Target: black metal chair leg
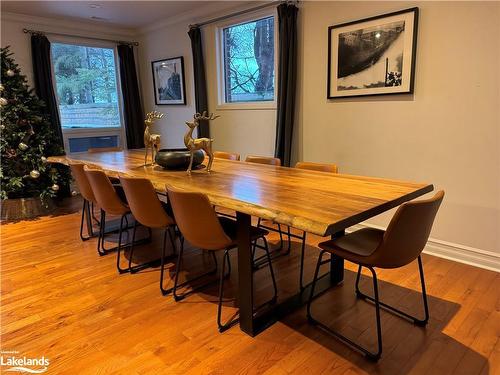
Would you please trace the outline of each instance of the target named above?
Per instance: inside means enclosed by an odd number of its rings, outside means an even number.
[[[134,221],[133,231],[131,245],[130,244],[130,249],[128,265],[128,270],[127,270],[124,272],[130,271],[128,272],[132,272],[132,261],[134,249],[134,245],[136,233],[137,225],[137,221]]]
[[[271,259],[269,248],[267,241],[264,236],[263,238],[262,236],[264,242],[265,250],[269,266],[269,268],[273,284],[274,293],[273,298],[272,298],[270,303],[272,304],[276,302],[277,298],[277,286],[274,272]]]
[[[120,274],[129,271],[126,269],[122,269],[120,266],[121,243],[122,239],[123,227],[123,223],[125,215],[122,215],[120,221],[119,236],[117,254],[117,269]],[[133,247],[133,243],[132,241],[132,245]]]
[[[424,309],[424,319],[420,319],[383,302],[379,301],[380,306],[385,310],[389,312],[394,313],[399,316],[408,320],[419,326],[424,326],[428,323],[429,315],[428,305],[425,284],[422,261],[419,255],[418,260],[420,278],[422,290],[422,294]],[[360,291],[359,284],[362,266],[359,266],[357,275],[356,280],[356,294],[358,298],[371,302],[375,302],[374,298],[365,294]]]
[[[314,291],[318,277],[320,267],[322,263],[322,259],[326,251],[322,251],[318,259],[312,284],[311,291],[307,306],[307,316],[309,323],[316,325],[328,333],[332,335],[341,341],[364,354],[369,359],[375,362],[380,358],[382,351],[382,339],[381,332],[380,311],[380,307],[378,289],[378,283],[376,273],[374,269],[369,267],[373,277],[374,297],[376,311],[377,347],[377,352],[371,352],[348,338],[333,330],[324,324],[317,320],[312,316],[311,307],[314,296]]]
[[[80,237],[82,241],[86,241],[90,239],[93,235],[91,226],[87,227],[91,231],[86,235],[88,236],[83,236],[83,229],[86,213],[88,216],[88,208],[89,202],[85,199],[83,199],[83,204],[81,218],[80,233]]]
[[[163,285],[164,273],[165,262],[166,246],[166,242],[167,235],[170,239],[170,241],[173,249],[173,253],[175,256],[177,252],[176,249],[175,242],[173,236],[172,237],[171,227],[169,227],[165,229],[163,239],[162,252],[161,261],[160,284],[160,289],[162,293],[164,296],[169,294],[173,291],[173,287],[168,289],[165,289]],[[175,234],[175,229],[174,232]]]
[[[190,294],[191,294],[209,286],[218,281],[217,279],[208,282],[190,290],[180,295],[177,293],[177,289],[207,276],[215,274],[217,272],[218,266],[216,255],[213,251],[210,251],[215,264],[214,269],[210,271],[183,282],[184,283],[179,284],[179,276],[182,264],[182,255],[184,251],[184,241],[182,241],[181,246],[178,257],[176,268],[176,273],[174,281],[174,286],[172,290],[173,297],[175,301],[179,301],[183,299]]]
[[[226,258],[229,260],[228,248],[224,252],[223,261],[220,273],[219,284],[219,298],[218,302],[217,321],[218,329],[221,333],[227,330],[239,322],[239,319],[234,316],[226,323],[222,323],[222,311],[223,293],[224,281],[228,275],[225,275],[225,270]]]
[[[306,241],[306,233],[304,230],[303,234],[301,248],[300,268],[300,291],[302,291],[305,289],[304,284],[303,278],[304,270],[305,247]]]

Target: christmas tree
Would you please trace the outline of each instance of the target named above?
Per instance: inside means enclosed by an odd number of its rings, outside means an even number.
[[[44,102],[39,100],[27,83],[26,77],[22,75],[10,52],[9,47],[1,48],[0,108],[1,112],[0,139],[1,165],[0,169],[1,185],[1,199],[40,197],[43,203],[50,197],[55,197],[60,190],[68,190],[70,178],[68,168],[60,166],[56,167],[47,162],[47,156],[65,154],[57,137],[51,129],[49,120]]]

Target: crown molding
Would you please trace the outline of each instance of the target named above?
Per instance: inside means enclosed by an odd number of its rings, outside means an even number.
[[[124,28],[117,26],[99,24],[95,22],[78,20],[68,18],[64,19],[42,17],[17,13],[2,12],[1,17],[2,21],[9,21],[21,23],[28,28],[36,28],[46,32],[66,31],[79,36],[99,35],[103,37],[117,38],[122,37],[129,38],[137,36],[137,30],[128,28]]]
[[[138,33],[143,35],[169,26],[181,23],[199,23],[212,18],[215,17],[221,16],[221,12],[227,13],[231,13],[235,11],[243,10],[255,2],[249,1],[234,6],[231,1],[227,1],[226,4],[219,4],[216,6],[212,4],[208,4],[204,6],[199,7],[195,10],[187,11],[167,18],[163,20],[142,28],[138,28]]]

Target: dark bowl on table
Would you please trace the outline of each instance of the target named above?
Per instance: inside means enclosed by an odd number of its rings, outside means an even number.
[[[159,165],[165,169],[172,170],[187,170],[190,162],[190,151],[186,149],[160,149],[157,153],[155,158],[155,162]],[[201,164],[204,160],[205,155],[202,150],[198,150],[194,152],[193,166],[191,167],[194,169]]]

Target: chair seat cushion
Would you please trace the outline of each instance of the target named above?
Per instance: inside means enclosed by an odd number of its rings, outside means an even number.
[[[237,237],[237,230],[238,226],[237,221],[231,219],[227,217],[223,217],[219,216],[219,220],[226,234],[236,243]],[[251,240],[255,240],[269,234],[267,230],[253,226],[250,226],[250,232]]]
[[[319,246],[322,249],[335,254],[347,260],[357,263],[365,264],[369,256],[377,249],[383,238],[385,232],[382,230],[371,228],[364,228],[341,237],[320,243]]]

